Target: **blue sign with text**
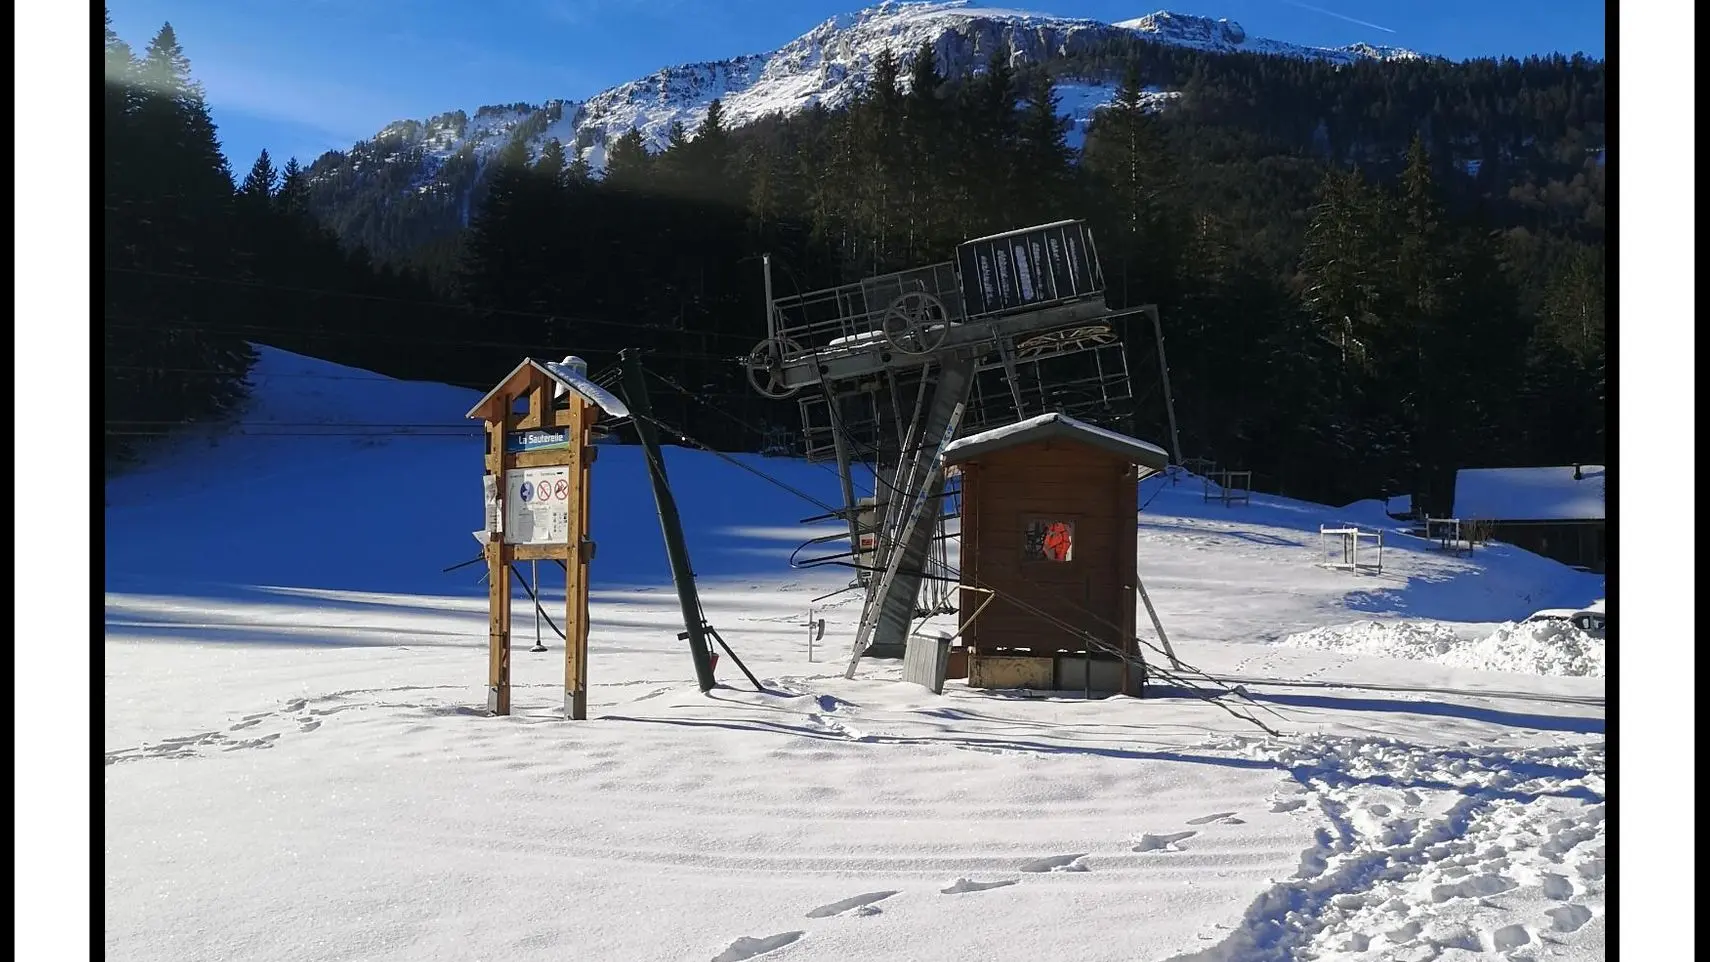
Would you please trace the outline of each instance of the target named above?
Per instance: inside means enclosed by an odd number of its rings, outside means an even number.
[[[509,432],[506,437],[505,449],[507,453],[512,453],[569,448],[569,428],[549,428]]]

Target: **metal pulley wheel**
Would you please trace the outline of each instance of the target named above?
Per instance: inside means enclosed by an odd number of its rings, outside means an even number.
[[[762,340],[750,353],[746,360],[745,365],[751,386],[762,396],[775,399],[789,398],[800,390],[800,386],[787,385],[784,377],[783,360],[785,356],[801,352],[801,346],[789,338],[779,337]]]
[[[910,291],[897,298],[885,311],[881,320],[881,329],[887,342],[896,350],[905,354],[918,355],[931,353],[943,344],[949,327],[948,313],[942,301],[926,291]]]

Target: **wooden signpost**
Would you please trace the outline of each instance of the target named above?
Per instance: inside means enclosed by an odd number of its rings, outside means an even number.
[[[511,712],[511,576],[515,561],[548,559],[562,564],[566,573],[564,709],[568,719],[587,718],[588,573],[595,549],[589,533],[591,467],[598,450],[592,445],[592,429],[602,412],[615,418],[629,415],[623,402],[590,381],[580,359],[568,356],[561,363],[526,359],[484,397],[466,416],[485,421],[484,496],[486,521],[481,532],[489,584],[489,655],[487,708],[498,716]]]

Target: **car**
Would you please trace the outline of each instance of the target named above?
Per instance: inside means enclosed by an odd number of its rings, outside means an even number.
[[[1537,623],[1553,621],[1566,621],[1592,637],[1602,639],[1606,630],[1606,615],[1601,601],[1582,609],[1570,609],[1564,608],[1540,610],[1524,619],[1522,623]]]

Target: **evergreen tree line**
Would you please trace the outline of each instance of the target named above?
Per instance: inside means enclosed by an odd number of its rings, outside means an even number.
[[[141,54],[116,35],[108,15],[104,41],[103,188],[104,221],[103,298],[104,441],[109,467],[129,462],[148,442],[186,423],[219,419],[242,409],[258,343],[373,369],[451,381],[469,377],[468,358],[457,354],[480,330],[468,308],[439,302],[420,273],[376,264],[362,248],[347,247],[309,213],[309,176],[293,157],[280,167],[264,149],[241,181],[234,183],[199,83],[170,23],[162,27]],[[493,354],[515,359],[515,344],[494,343]]]
[[[391,374],[486,387],[524,355],[581,354],[598,370],[631,346],[694,399],[657,384],[659,415],[723,449],[757,449],[763,426],[795,426],[795,404],[758,398],[737,363],[766,333],[760,255],[771,254],[778,297],[946,259],[964,238],[1072,216],[1093,225],[1113,309],[1155,302],[1161,309],[1184,453],[1254,470],[1262,487],[1330,501],[1409,491],[1446,501],[1454,467],[1599,460],[1604,447],[1602,168],[1575,145],[1601,123],[1601,65],[1555,59],[1490,70],[1507,97],[1453,100],[1455,65],[1363,65],[1334,72],[1277,58],[1202,58],[1178,102],[1158,112],[1146,90],[1160,47],[1123,51],[1126,81],[1074,150],[1056,106],[1063,67],[1011,69],[1001,56],[968,78],[942,77],[929,48],[881,58],[856,102],[728,129],[718,103],[693,132],[678,126],[656,153],[633,131],[607,144],[604,177],[593,176],[579,147],[549,142],[536,155],[522,136],[493,159],[469,228],[423,252],[407,271],[382,266],[301,216],[301,171],[275,188],[264,156],[242,186],[232,187],[181,51],[166,72],[120,49],[135,77],[115,86],[115,38],[108,36],[108,415],[137,419],[143,395],[165,421],[209,416],[234,404],[245,338]],[[1445,161],[1435,103],[1442,97],[1494,127],[1491,165],[1514,164],[1508,141],[1550,147],[1554,161],[1505,178]],[[1122,321],[1144,438],[1165,439],[1164,407],[1149,328]],[[1267,109],[1264,90],[1224,82],[1232,75],[1280,73],[1330,85],[1317,109]],[[1376,131],[1399,121],[1356,108],[1352,93],[1389,76],[1389,100],[1424,105],[1393,157]],[[1581,112],[1561,130],[1509,131],[1501,105],[1563,100]],[[113,269],[156,265],[229,284],[128,275],[131,294],[116,306]],[[191,171],[199,171],[200,208],[173,205]],[[127,402],[111,400],[119,370],[139,370]],[[121,316],[138,316],[146,336],[115,340]],[[207,352],[193,364],[149,329]],[[181,242],[151,219],[170,211],[181,217]],[[115,154],[130,158],[130,181],[115,177]],[[196,380],[168,372],[178,366],[207,371]],[[131,149],[115,151],[115,121]],[[134,236],[175,240],[135,247]]]
[[[1359,165],[1376,180],[1398,177],[1410,138],[1421,135],[1444,181],[1446,206],[1460,215],[1477,199],[1491,204],[1495,222],[1596,240],[1603,228],[1602,168],[1585,162],[1604,147],[1606,92],[1602,62],[1560,55],[1451,62],[1437,59],[1340,63],[1301,58],[1216,53],[1152,42],[1131,30],[1080,30],[1057,46],[1043,47],[1018,33],[1013,39],[1078,100],[1089,86],[1110,87],[1132,72],[1147,90],[1174,92],[1169,116],[1178,155],[1192,159],[1186,187],[1204,202],[1240,201],[1271,227],[1304,208],[1313,180],[1298,181],[1280,158],[1306,156],[1327,164]],[[564,102],[483,107],[472,118],[457,110],[422,122],[400,121],[346,150],[327,153],[312,163],[312,208],[340,236],[389,262],[426,254],[448,267],[455,236],[481,205],[487,183],[483,159],[470,139],[483,122],[509,124],[513,136],[533,138],[563,117]],[[579,129],[576,146],[605,146],[604,129]],[[449,139],[463,143],[447,157],[433,148]],[[959,76],[967,69],[960,62],[939,67]]]

